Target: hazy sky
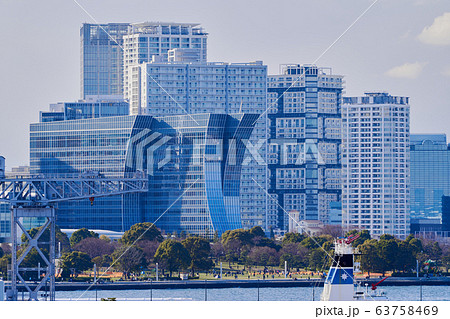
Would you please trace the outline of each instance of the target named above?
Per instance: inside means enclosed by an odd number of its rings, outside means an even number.
[[[345,75],[347,96],[360,95],[367,91],[379,90],[411,98],[411,133],[445,133],[450,136],[450,0],[379,0],[316,64],[333,68],[333,73]],[[201,23],[208,33],[208,61],[243,62],[261,60],[268,65],[270,74],[277,74],[281,63],[312,63],[337,39],[374,0],[189,0],[126,0],[77,0],[99,23],[152,21]],[[7,168],[29,164],[29,124],[38,121],[39,111],[48,109],[49,103],[78,100],[80,93],[80,51],[79,28],[83,22],[96,23],[72,0],[0,0],[0,49],[0,154],[6,157]]]

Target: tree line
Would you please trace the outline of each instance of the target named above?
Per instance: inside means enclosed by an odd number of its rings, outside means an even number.
[[[94,264],[103,269],[110,268],[123,273],[123,278],[128,279],[150,269],[154,269],[157,262],[162,275],[172,277],[174,272],[189,271],[193,278],[198,271],[210,271],[221,262],[228,262],[230,268],[234,263],[250,268],[255,266],[266,267],[284,267],[286,261],[290,270],[327,271],[330,265],[336,230],[328,229],[321,235],[313,236],[296,233],[286,233],[282,240],[267,237],[261,227],[257,226],[248,230],[240,229],[225,231],[220,238],[216,232],[212,240],[201,237],[183,234],[163,237],[160,230],[152,223],[140,223],[132,226],[118,241],[112,241],[107,237],[82,228],[74,232],[70,239],[57,228],[56,234],[57,250],[61,247],[62,255],[59,262],[60,277],[64,279],[75,277],[82,272],[93,268]],[[365,230],[360,232],[354,230],[347,233],[346,236],[359,233],[360,237],[352,243],[361,253],[359,259],[362,271],[384,273],[390,271],[409,273],[415,269],[417,259],[423,271],[436,272],[443,266],[447,272],[450,264],[450,253],[448,245],[441,245],[437,242],[416,238],[411,235],[403,241],[388,235],[382,235],[379,240],[371,238],[369,232]],[[0,250],[0,271],[5,276],[11,257],[8,245],[3,244]],[[39,261],[43,267],[44,261],[34,248],[21,264],[22,267],[35,267]],[[46,230],[42,236],[42,251],[48,256],[49,234]],[[35,279],[37,273],[29,272],[24,274],[24,278]],[[28,231],[32,238],[40,228],[35,228]],[[24,252],[22,247],[18,252],[18,257]],[[22,241],[27,242],[26,236],[22,235]]]

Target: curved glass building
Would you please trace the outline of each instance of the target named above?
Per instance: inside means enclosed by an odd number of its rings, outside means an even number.
[[[211,114],[202,114],[156,117],[145,115],[111,117],[37,123],[30,126],[30,154],[31,174],[37,174],[66,176],[87,172],[114,177],[128,177],[144,173],[150,180],[148,193],[117,196],[95,200],[92,206],[88,200],[63,203],[59,205],[57,223],[60,228],[86,228],[124,231],[137,222],[153,222],[165,232],[182,232],[211,236],[217,231],[219,235],[226,230],[240,228],[241,222],[239,202],[241,170],[247,143],[259,114]]]

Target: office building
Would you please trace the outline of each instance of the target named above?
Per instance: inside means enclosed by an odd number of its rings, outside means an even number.
[[[411,218],[418,219],[441,218],[442,206],[442,195],[450,196],[450,147],[447,143],[446,134],[412,134],[410,140],[410,155],[411,161],[410,165],[411,175],[410,183],[411,191],[410,199]]]
[[[0,243],[6,242],[10,242],[11,236],[11,216],[10,203],[0,202]]]
[[[49,111],[40,111],[40,123],[58,121],[82,119],[105,117],[128,115],[129,109],[129,104],[120,96],[87,96],[86,99],[73,102],[61,102],[53,104],[50,104]]]
[[[177,49],[170,54],[171,60],[178,58],[182,61],[197,62],[207,62],[207,34],[199,24],[178,23],[146,22],[131,24],[128,34],[124,38],[123,54],[124,56],[124,97],[131,100],[133,95],[137,94],[136,87],[134,91],[130,88],[140,80],[131,75],[131,68],[142,63],[154,61],[157,62],[169,62],[169,50]],[[158,77],[154,79],[159,82],[162,78]]]
[[[443,196],[442,199],[442,229],[444,232],[448,232],[446,234],[446,237],[450,237],[450,196]]]
[[[85,99],[87,95],[123,95],[123,36],[128,33],[129,23],[123,23],[93,24],[84,23],[80,29],[81,51],[81,65],[80,69],[81,79],[81,98]]]
[[[342,203],[340,202],[331,202],[330,205],[329,219],[328,224],[333,225],[342,225]]]
[[[5,157],[1,156],[0,156],[0,179],[5,178],[5,172],[6,168],[5,161]]]
[[[343,174],[342,218],[344,230],[355,229],[367,229],[375,239],[386,233],[402,239],[406,238],[410,230],[409,199],[410,167],[409,98],[392,96],[387,93],[376,93],[367,93],[361,97],[345,97],[342,109],[343,133],[343,154],[342,158]]]
[[[267,231],[269,230],[266,223],[266,205],[267,169],[265,161],[267,134],[266,90],[267,74],[267,67],[259,61],[248,63],[222,63],[214,62],[184,63],[180,62],[162,63],[154,62],[137,65],[132,67],[132,77],[140,80],[132,83],[133,95],[130,99],[131,114],[145,114],[155,116],[160,116],[207,113],[221,114],[248,113],[263,114],[255,124],[255,128],[249,140],[242,171],[241,186],[241,210],[243,227],[250,228],[254,226],[260,226]]]
[[[32,174],[72,176],[88,171],[107,177],[131,177],[137,174],[149,177],[149,192],[141,194],[129,194],[95,199],[93,206],[88,200],[59,203],[57,225],[61,228],[83,228],[125,231],[137,222],[153,222],[165,232],[182,232],[210,236],[216,231],[220,234],[229,229],[241,228],[240,207],[240,177],[247,141],[259,116],[255,114],[195,114],[163,117],[143,116],[128,116],[106,117],[37,123],[30,125],[30,161]]]
[[[330,68],[322,68],[312,65],[283,65],[281,75],[271,75],[268,79],[268,111],[270,138],[267,160],[270,173],[270,185],[269,189],[270,197],[268,204],[268,225],[273,228],[288,230],[289,218],[285,211],[296,211],[299,220],[315,220],[325,223],[329,221],[330,202],[340,201],[341,189],[340,175],[341,165],[340,161],[341,127],[341,102],[343,86],[343,77],[339,75],[333,75]]]

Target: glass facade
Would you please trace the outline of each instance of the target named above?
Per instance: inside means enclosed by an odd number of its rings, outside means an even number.
[[[144,194],[132,194],[96,199],[93,206],[88,200],[59,203],[57,223],[61,228],[86,228],[124,231],[136,223],[145,221],[156,222],[157,226],[167,232],[184,232],[205,235],[241,227],[239,208],[240,180],[242,164],[246,150],[245,141],[249,139],[259,115],[253,114],[199,114],[163,117],[141,116],[124,116],[61,121],[30,124],[30,169],[32,174],[67,176],[76,175],[88,171],[104,176],[119,177],[129,177],[145,173],[149,178],[149,192]]]
[[[445,134],[424,134],[416,135],[412,134],[410,139],[411,177],[410,181],[411,185],[411,198],[410,202],[411,214],[411,218],[419,219],[426,218],[441,218],[442,208],[442,195],[446,196],[450,195],[450,147],[447,143]]]
[[[245,228],[260,226],[268,231],[266,213],[266,190],[268,186],[268,175],[266,161],[267,137],[267,101],[266,97],[267,67],[260,61],[248,63],[182,63],[178,62],[168,63],[146,63],[133,67],[133,76],[136,80],[132,85],[133,94],[130,98],[130,106],[131,114],[146,114],[155,116],[209,113],[222,114],[244,113],[263,114],[257,121],[249,142],[259,156],[254,156],[247,149],[246,158],[243,164],[241,182],[241,196],[240,201],[242,224]]]
[[[8,203],[0,202],[0,243],[5,242],[10,242],[11,232],[11,217],[10,204]]]
[[[123,51],[121,47],[123,46],[123,36],[127,34],[129,26],[127,23],[90,24],[84,23],[80,29],[81,53],[81,65],[80,69],[81,77],[81,98],[85,99],[87,95],[123,95]]]
[[[285,65],[282,74],[269,76],[268,83],[268,112],[270,132],[270,142],[268,152],[268,164],[270,171],[270,185],[269,192],[273,199],[269,199],[268,206],[268,223],[271,227],[283,230],[288,230],[290,216],[286,215],[285,210],[289,212],[299,220],[320,220],[325,223],[329,222],[330,203],[340,201],[341,189],[340,175],[341,165],[339,153],[341,141],[341,104],[343,85],[342,76],[331,74],[331,69],[314,66]]]
[[[123,100],[123,99],[111,96],[87,96],[86,100],[81,100],[77,102],[65,102],[50,105],[50,111],[40,111],[40,122],[50,122],[57,121],[81,119],[105,117],[128,115],[129,109],[129,103]]]

